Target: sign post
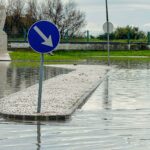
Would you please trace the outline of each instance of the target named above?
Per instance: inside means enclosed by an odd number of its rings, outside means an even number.
[[[42,91],[42,85],[44,74],[44,55],[45,54],[41,53],[41,58],[40,71],[39,85],[38,98],[38,102],[37,113],[40,113],[41,111],[41,105]]]
[[[106,28],[107,32],[104,33],[107,33],[107,42],[108,56],[108,65],[110,65],[110,39],[111,27],[111,23],[109,21],[109,17],[108,8],[108,4],[107,0],[105,0],[106,6],[106,22],[103,27],[103,28]],[[113,30],[113,25],[112,28]],[[105,26],[106,27],[104,27],[104,26]]]
[[[42,86],[44,74],[44,54],[47,53],[51,52],[56,48],[59,43],[60,38],[60,34],[58,29],[54,24],[50,22],[45,20],[42,20],[37,22],[32,25],[28,32],[28,41],[32,49],[41,54],[40,74],[39,82],[38,99],[37,109],[37,113],[40,113],[41,111],[42,91]]]
[[[147,36],[148,38],[148,42],[147,40],[149,46],[150,44],[150,32],[148,32]]]
[[[114,28],[112,23],[110,22],[105,22],[103,26],[103,29],[106,34],[107,32],[107,43],[108,57],[108,65],[110,65],[110,33],[112,33]]]
[[[107,29],[107,41],[108,55],[108,65],[110,65],[110,44],[109,46],[110,42],[109,44],[110,40],[109,33],[110,33],[109,28],[109,18],[108,9],[108,5],[107,0],[106,1],[106,15]]]

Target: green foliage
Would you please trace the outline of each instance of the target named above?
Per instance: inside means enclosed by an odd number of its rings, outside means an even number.
[[[115,39],[127,39],[129,35],[130,39],[142,39],[146,37],[145,33],[142,31],[140,31],[138,27],[127,26],[125,27],[118,27],[115,31],[114,33]]]
[[[99,34],[98,39],[103,40],[107,40],[107,33],[106,33],[102,35],[100,35]],[[114,40],[115,38],[115,34],[114,33],[110,33],[109,38],[110,36],[110,40]]]
[[[93,59],[101,59],[106,57],[106,59],[108,54],[107,51],[91,51],[93,50],[85,51],[80,50],[72,51],[65,51],[61,50],[63,51],[55,51],[53,56],[46,54],[44,55],[45,59],[45,61],[50,62],[48,61],[55,62],[67,62],[78,61],[92,58]],[[10,55],[13,61],[30,61],[35,62],[40,61],[40,54],[30,50],[22,50],[18,51],[15,51],[10,53]],[[134,50],[130,51],[111,51],[110,54],[111,57],[119,59],[123,58],[124,59],[129,59],[129,57],[127,56],[147,56],[147,58],[141,58],[144,59],[149,59],[150,61],[150,52],[149,50],[145,50],[137,51]],[[139,58],[135,58],[133,57],[133,59],[139,59],[140,57]]]
[[[115,31],[114,32],[110,34],[110,39],[128,39],[128,38],[132,39],[136,39],[136,40],[140,39],[144,39],[146,38],[146,34],[142,31],[140,31],[138,27],[129,26],[129,25],[125,27],[117,27]],[[104,35],[101,35],[97,38],[104,40],[102,39],[107,39],[107,34],[103,34]]]

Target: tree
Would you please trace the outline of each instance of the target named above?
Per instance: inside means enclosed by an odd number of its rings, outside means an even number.
[[[77,6],[74,2],[70,1],[66,4],[65,9],[65,13],[64,26],[62,28],[62,34],[65,30],[69,30],[71,35],[76,33],[80,31],[83,26],[84,28],[85,24],[85,14],[82,12],[78,10],[77,11]]]
[[[24,24],[26,28],[28,28],[34,23],[38,20],[38,10],[37,12],[38,8],[37,0],[28,0],[27,5],[27,7],[24,19]]]
[[[142,39],[146,37],[145,33],[142,31],[140,31],[138,27],[134,27],[127,25],[129,26],[123,27],[117,27],[115,31],[114,32],[110,34],[110,39],[128,39],[128,35],[130,35],[130,39]],[[103,39],[107,39],[107,34],[102,34],[104,35],[101,35],[97,38]]]
[[[13,34],[17,34],[22,32],[22,28],[23,24],[22,19],[25,3],[25,1],[21,0],[8,0],[8,3],[6,9],[7,18],[6,19],[5,30],[8,31],[10,30],[12,33]]]
[[[58,26],[59,29],[62,37],[66,34],[64,33],[68,33],[71,35],[78,33],[85,24],[85,14],[77,9],[77,5],[72,1],[71,0],[67,3],[65,4],[60,0],[47,0],[37,3],[37,0],[7,0],[6,10],[7,14],[5,26],[5,31],[6,31],[8,35],[13,34],[13,35],[26,33],[26,29],[28,29],[32,24],[40,19],[50,20],[51,21]],[[6,1],[4,0],[0,0],[0,2],[2,1]]]
[[[141,31],[140,31],[138,27],[127,26],[125,27],[119,27],[115,30],[114,35],[115,39],[127,39],[128,34],[130,34],[130,38],[132,39],[136,39],[145,38],[145,33]]]
[[[68,3],[64,5],[61,0],[46,0],[45,4],[41,5],[43,6],[43,14],[44,19],[48,19],[50,20],[57,25],[60,31],[62,37],[65,33],[69,31],[69,34],[72,35],[76,33],[81,30],[81,28],[85,26],[85,14],[77,9],[77,5],[73,1],[69,1]]]

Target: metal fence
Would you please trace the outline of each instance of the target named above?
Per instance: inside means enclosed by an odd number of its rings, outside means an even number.
[[[97,35],[102,35],[99,33],[100,34],[96,33],[98,32],[92,31],[86,30],[88,31],[84,31],[77,34],[70,34],[67,32],[64,34],[60,41],[63,43],[77,43],[84,42],[82,43],[98,42],[105,42],[107,41],[107,37],[106,39],[102,39]],[[113,39],[115,40],[110,39],[111,42],[116,43],[148,43],[150,46],[150,32],[148,32],[147,37],[148,38],[142,39],[130,39],[128,35],[126,39]],[[12,34],[11,32],[7,32],[8,38],[8,42],[27,42],[27,33],[29,32],[25,31],[23,33],[19,34]]]

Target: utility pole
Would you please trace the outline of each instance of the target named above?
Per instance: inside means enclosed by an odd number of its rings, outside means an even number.
[[[108,4],[107,0],[105,0],[106,6],[106,15],[107,29],[107,43],[108,57],[108,67],[110,64],[110,37],[109,24],[109,17],[108,8]]]

